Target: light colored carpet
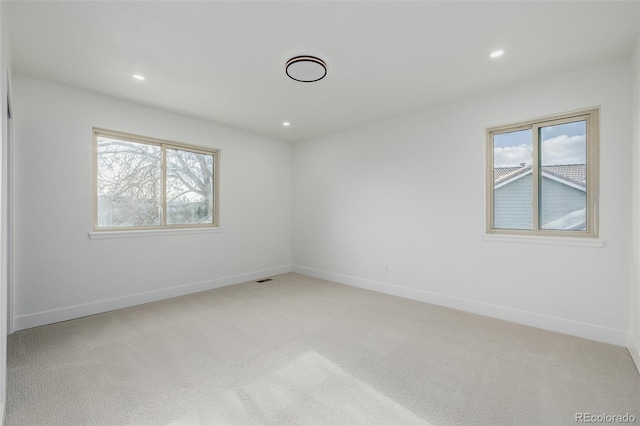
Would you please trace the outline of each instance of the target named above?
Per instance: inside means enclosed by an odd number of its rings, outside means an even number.
[[[62,424],[85,425],[311,424],[550,425],[575,424],[575,413],[610,414],[633,414],[640,423],[640,377],[626,349],[372,292],[294,274],[285,274],[263,284],[252,282],[15,333],[9,342],[7,425],[39,425]]]

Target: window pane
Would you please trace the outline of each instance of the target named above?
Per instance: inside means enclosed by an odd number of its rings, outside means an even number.
[[[494,196],[493,227],[497,229],[522,229],[531,230],[533,225],[533,217],[531,200],[532,194],[532,175],[531,171],[532,159],[532,129],[498,134],[493,135],[493,158]]]
[[[132,227],[156,226],[161,224],[161,148],[157,146],[98,136],[97,140],[98,192],[98,227]]]
[[[579,231],[583,231],[587,229],[586,213],[587,209],[586,190],[587,186],[586,177],[586,121],[579,121],[570,123],[543,127],[539,129],[541,169],[540,174],[539,216],[541,229]]]
[[[196,153],[184,150],[166,148],[167,176],[167,224],[213,224],[214,220],[213,213],[213,155]]]

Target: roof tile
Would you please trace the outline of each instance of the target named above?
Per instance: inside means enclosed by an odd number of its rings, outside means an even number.
[[[543,173],[554,176],[580,186],[586,186],[586,164],[569,164],[565,165],[558,165],[542,166]],[[507,167],[498,167],[494,168],[494,184],[496,185],[525,173],[531,169],[531,165],[523,165],[525,166]]]

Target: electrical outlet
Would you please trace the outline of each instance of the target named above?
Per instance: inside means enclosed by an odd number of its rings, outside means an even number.
[[[388,274],[389,270],[389,266],[388,264],[384,264],[383,267],[383,271],[381,271],[385,274]]]
[[[214,269],[214,265],[212,261],[208,261],[207,264],[207,271],[213,271]]]

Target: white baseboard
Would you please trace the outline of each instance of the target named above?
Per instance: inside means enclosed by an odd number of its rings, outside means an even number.
[[[629,332],[627,340],[627,347],[629,351],[639,373],[640,373],[640,344],[633,337]]]
[[[293,272],[361,288],[451,308],[467,312],[500,319],[539,328],[620,346],[627,346],[627,331],[614,329],[592,324],[575,321],[486,303],[439,294],[351,276],[323,271],[307,267],[294,265]]]
[[[94,302],[62,308],[14,317],[14,331],[21,330],[82,317],[133,306],[218,288],[275,275],[291,272],[291,265],[277,267],[230,276],[164,289],[111,299]]]

